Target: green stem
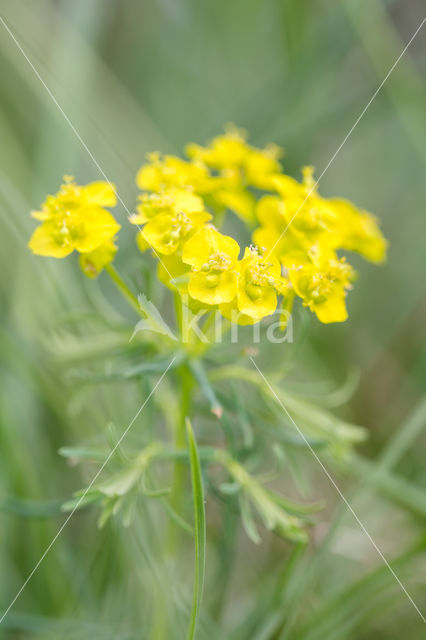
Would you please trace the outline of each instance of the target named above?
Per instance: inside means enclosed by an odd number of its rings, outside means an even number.
[[[105,269],[116,286],[135,310],[137,311],[139,315],[143,315],[137,298],[122,279],[114,267],[110,264],[105,267]]]
[[[182,341],[182,315],[183,317],[182,308],[182,299],[180,294],[176,290],[173,295],[176,321],[176,325],[179,337]]]
[[[186,419],[190,413],[193,382],[191,374],[184,365],[178,371],[181,384],[180,412],[176,423],[175,440],[174,444],[176,451],[182,451],[186,449]],[[184,492],[185,472],[187,465],[187,457],[183,458],[178,457],[174,462],[172,485],[169,502],[170,507],[173,512],[180,516]],[[160,592],[156,595],[152,629],[150,640],[164,640],[167,636],[167,604],[164,600],[164,593]],[[180,558],[176,552],[180,538],[180,526],[173,520],[169,518],[164,544],[164,560]]]
[[[181,390],[180,413],[176,426],[175,441],[175,449],[181,450],[186,448],[186,418],[189,416],[191,405],[192,388],[193,384],[192,378],[187,368],[184,365],[180,370]],[[170,505],[178,514],[181,510],[183,493],[183,488],[185,477],[185,463],[176,459],[174,467],[171,493],[170,496]],[[168,555],[173,555],[178,544],[179,531],[174,523],[170,522],[170,524],[167,536],[166,548]]]

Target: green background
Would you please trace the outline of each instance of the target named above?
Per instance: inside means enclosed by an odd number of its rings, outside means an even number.
[[[138,195],[133,176],[151,149],[179,154],[188,141],[203,143],[230,121],[248,130],[253,144],[277,143],[285,148],[284,167],[297,177],[302,164],[313,164],[319,176],[423,19],[426,11],[422,0],[340,0],[79,0],[56,2],[41,0],[0,0],[1,15],[31,63],[27,61],[4,26],[0,25],[1,104],[0,109],[1,330],[0,337],[0,609],[5,609],[57,531],[64,517],[57,513],[60,502],[87,481],[84,471],[69,467],[56,451],[104,431],[106,423],[115,422],[120,433],[140,404],[140,390],[118,388],[106,393],[75,389],[66,375],[66,361],[94,343],[66,343],[61,317],[96,309],[134,321],[103,277],[94,283],[83,278],[73,257],[63,261],[35,258],[25,247],[34,225],[28,213],[59,187],[63,174],[73,174],[81,184],[102,177],[90,154],[113,183],[131,212]],[[307,333],[298,355],[297,379],[320,384],[325,379],[341,385],[349,370],[359,373],[360,382],[344,413],[372,434],[362,453],[372,460],[407,429],[407,419],[417,408],[420,427],[391,466],[400,483],[390,499],[373,490],[360,504],[358,514],[387,557],[397,557],[423,536],[426,513],[426,439],[420,428],[426,419],[423,399],[426,370],[425,333],[426,180],[426,25],[397,65],[321,180],[320,191],[327,196],[344,196],[378,215],[390,244],[388,262],[379,268],[354,259],[360,277],[349,297],[349,322],[324,327],[306,313]],[[146,576],[159,570],[158,560],[149,555],[150,524],[141,520],[131,533],[113,524],[98,533],[94,516],[76,515],[22,594],[0,630],[6,638],[143,638],[143,602],[150,583]],[[302,596],[303,620],[309,622],[318,610],[331,620],[332,631],[305,631],[302,623],[288,639],[418,639],[424,635],[424,624],[397,584],[390,586],[391,598],[378,598],[372,608],[367,585],[329,611],[324,604],[381,561],[357,523],[348,515],[333,548],[322,557],[316,581]],[[282,559],[282,548],[270,542],[257,550],[241,536],[224,621],[232,620],[250,610],[250,586],[267,580],[268,570]],[[139,287],[140,258],[122,205],[114,211],[122,227],[117,268],[134,287]],[[421,610],[426,612],[425,553],[420,547],[411,562],[401,567],[401,578]],[[339,497],[311,460],[309,466],[329,506],[320,524],[325,527],[338,508]],[[228,638],[232,624],[224,623],[221,631],[204,631],[204,637]],[[350,494],[357,482],[341,477],[342,488]],[[243,637],[275,640],[267,631]],[[356,628],[345,625],[357,614]],[[294,331],[303,331],[297,315]],[[67,117],[84,142],[82,146]]]

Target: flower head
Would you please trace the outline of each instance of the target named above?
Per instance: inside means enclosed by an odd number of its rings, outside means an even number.
[[[237,296],[237,302],[239,311],[251,317],[257,321],[268,315],[272,314],[276,310],[277,304],[277,295],[281,282],[281,267],[276,257],[272,255],[265,258],[259,250],[252,246],[245,249],[244,257],[240,262],[238,266],[239,276]]]
[[[64,177],[65,182],[55,195],[48,196],[40,210],[32,213],[33,217],[41,221],[41,225],[35,230],[29,242],[29,247],[35,254],[60,258],[64,257],[76,250],[80,253],[91,253],[112,239],[121,227],[104,207],[116,205],[116,197],[114,187],[107,182],[96,182],[83,186],[77,185],[71,177]]]
[[[136,178],[137,184],[143,191],[138,200],[137,211],[129,220],[140,228],[136,240],[142,252],[150,248],[159,259],[158,277],[168,287],[187,297],[188,305],[195,309],[219,308],[224,315],[241,324],[252,324],[273,313],[279,304],[288,313],[296,295],[323,322],[341,322],[347,318],[346,296],[355,278],[355,272],[339,251],[355,251],[374,263],[385,259],[387,245],[376,220],[371,214],[342,199],[321,197],[311,166],[303,167],[301,180],[285,175],[279,161],[282,152],[275,144],[260,149],[248,143],[245,131],[229,125],[223,134],[214,138],[205,146],[191,144],[186,147],[187,159],[155,152],[148,155]],[[84,186],[78,185],[68,176],[58,193],[47,198],[41,209],[32,215],[41,222],[28,244],[35,254],[63,257],[75,250],[79,252],[81,269],[90,277],[96,276],[115,256],[114,237],[120,227],[105,207],[115,206],[116,198],[114,188],[107,182],[97,182]],[[246,247],[239,261],[240,247],[234,239],[219,232],[227,210],[233,212],[252,228],[252,246]]]
[[[309,260],[301,264],[295,264],[288,270],[290,280],[297,295],[302,298],[303,304],[315,312],[319,320],[324,323],[339,322],[345,321],[348,316],[345,301],[346,295],[355,277],[355,273],[351,266],[346,262],[345,258],[338,258],[334,252],[317,250],[310,251]]]
[[[80,267],[85,275],[90,278],[94,278],[98,276],[105,266],[106,266],[112,262],[114,258],[118,248],[111,239],[93,251],[88,253],[81,253],[79,259]]]
[[[182,188],[189,187],[197,193],[208,193],[211,189],[211,184],[208,169],[201,163],[187,161],[172,155],[167,155],[163,156],[156,152],[148,154],[147,158],[148,162],[141,167],[136,177],[136,182],[139,188],[149,191],[160,192],[167,188],[174,187]]]
[[[237,263],[240,247],[234,239],[220,233],[209,224],[195,233],[183,246],[182,261],[192,267],[188,287],[189,294],[197,300],[210,305],[214,305],[229,302],[234,298],[237,292]]]
[[[272,185],[271,177],[281,171],[281,166],[278,160],[282,153],[281,149],[275,145],[270,145],[263,149],[259,149],[248,144],[246,140],[247,136],[245,131],[229,124],[224,135],[216,137],[205,147],[193,144],[187,145],[186,152],[191,159],[196,160],[225,175],[234,175],[243,186],[247,184],[263,189],[269,189]]]
[[[210,213],[202,212],[197,212],[186,214],[182,212],[172,215],[165,214],[157,216],[145,225],[141,232],[142,236],[149,246],[156,250],[158,253],[168,255],[174,253],[181,245],[196,229],[201,227],[206,222],[211,219]]]
[[[139,203],[137,207],[137,213],[132,216],[130,220],[133,224],[139,225],[147,222],[158,215],[164,214],[173,215],[179,213],[189,214],[204,211],[204,204],[202,198],[194,194],[192,188],[182,188],[170,187],[162,190],[160,193],[143,193],[139,198]]]
[[[384,260],[386,244],[374,217],[343,200],[324,198],[319,194],[312,167],[303,167],[301,182],[284,174],[279,161],[281,150],[273,145],[260,149],[248,144],[245,132],[232,126],[205,146],[190,144],[186,149],[189,161],[170,156],[150,155],[149,162],[138,173],[138,185],[153,192],[141,196],[137,214],[132,221],[146,225],[137,238],[143,250],[150,246],[169,261],[175,275],[165,277],[164,267],[159,267],[160,278],[170,286],[176,286],[195,300],[207,305],[217,305],[226,317],[237,316],[237,321],[243,324],[256,322],[275,311],[279,296],[283,296],[283,307],[290,308],[295,294],[324,322],[339,322],[347,318],[345,299],[355,276],[353,269],[337,252],[341,250],[354,250],[373,262]],[[233,239],[223,235],[212,226],[206,212],[211,207],[214,213],[230,209],[250,225],[259,222],[251,237],[258,248],[246,248],[242,259],[238,261],[238,245]],[[259,197],[257,189],[268,192]],[[282,267],[288,279],[281,275]]]
[[[150,248],[161,254],[168,255],[175,253],[195,230],[211,219],[211,215],[205,211],[202,199],[188,190],[172,188],[159,194],[143,194],[140,199],[140,203],[138,207],[138,213],[131,217],[132,224],[145,224],[140,231],[138,240],[141,251]]]
[[[339,246],[343,249],[356,252],[360,254],[369,261],[378,263],[383,262],[386,256],[387,243],[379,227],[376,219],[373,215],[366,211],[357,209],[353,204],[346,200],[340,199],[329,199],[326,204],[336,213],[339,239]]]

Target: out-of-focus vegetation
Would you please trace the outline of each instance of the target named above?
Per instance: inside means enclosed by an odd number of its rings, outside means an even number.
[[[0,25],[1,98],[0,121],[1,316],[0,368],[0,610],[5,610],[61,526],[61,503],[91,479],[91,464],[74,466],[57,451],[84,442],[102,442],[106,451],[127,426],[158,377],[147,377],[135,384],[86,385],[70,374],[92,357],[119,349],[129,338],[128,329],[135,320],[105,278],[88,282],[72,260],[35,259],[25,247],[34,225],[28,214],[72,172],[81,183],[100,178],[91,153],[132,211],[136,197],[134,176],[148,150],[177,153],[188,140],[204,142],[230,121],[248,129],[255,145],[273,141],[286,148],[285,169],[296,176],[301,164],[314,164],[320,174],[425,15],[422,0],[375,2],[286,0],[181,0],[1,1],[1,16],[88,148],[84,147],[4,26]],[[274,350],[274,364],[293,364],[290,386],[307,389],[320,401],[332,387],[359,378],[359,384],[339,415],[368,428],[371,436],[346,468],[329,468],[351,504],[424,615],[426,610],[425,558],[426,480],[425,320],[426,154],[426,31],[420,32],[320,182],[323,195],[344,195],[379,216],[390,245],[388,262],[378,269],[357,262],[360,280],[349,298],[350,320],[342,325],[321,326],[308,312],[295,314],[295,343]],[[240,530],[233,509],[223,510],[220,498],[208,505],[209,537],[206,587],[198,638],[244,640],[368,640],[424,637],[424,623],[313,457],[292,463],[274,487],[310,500],[322,498],[328,507],[316,516],[308,549],[296,547],[262,531],[263,543],[256,548]],[[160,523],[147,503],[128,529],[112,519],[99,531],[95,509],[76,512],[0,627],[4,638],[147,638],[154,604],[160,602],[177,638],[184,637],[192,590],[192,545],[171,570],[158,545]],[[117,265],[136,291],[148,288],[158,302],[159,292],[149,278],[154,264],[134,250],[134,234],[123,207],[115,214],[123,226]],[[152,414],[163,403],[173,403],[173,388],[165,381],[163,390],[144,411],[128,441],[152,424]],[[268,367],[269,351],[259,355],[259,363]],[[81,334],[71,339],[67,329],[77,326]]]

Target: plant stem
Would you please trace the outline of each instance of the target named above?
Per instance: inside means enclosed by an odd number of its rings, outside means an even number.
[[[176,321],[176,325],[179,337],[182,341],[182,300],[180,295],[176,290],[173,295],[175,312]]]
[[[105,267],[105,269],[116,286],[135,310],[137,311],[139,315],[143,315],[139,304],[137,298],[122,279],[114,267],[110,264]]]
[[[191,401],[193,381],[188,369],[183,365],[180,370],[181,392],[180,411],[179,418],[176,425],[175,442],[175,449],[180,450],[185,449],[186,445],[186,419],[189,415],[191,406]],[[179,514],[182,502],[184,478],[186,465],[181,460],[176,460],[174,466],[170,503],[171,507]],[[166,544],[166,550],[169,555],[173,555],[178,544],[179,538],[179,533],[174,522],[170,522]]]
[[[176,451],[186,450],[186,419],[190,412],[193,382],[192,377],[187,367],[183,364],[178,371],[181,385],[181,396],[179,416],[176,422],[175,440],[174,444]],[[187,466],[187,460],[180,458],[174,460],[172,486],[169,503],[172,510],[180,515],[181,510],[185,477],[185,470]],[[164,593],[160,592],[156,596],[152,630],[150,636],[151,640],[164,640],[167,636],[167,603],[164,599]],[[170,570],[169,560],[178,558],[180,554],[176,553],[180,538],[180,527],[174,520],[169,519],[165,536],[163,557],[166,570]]]

